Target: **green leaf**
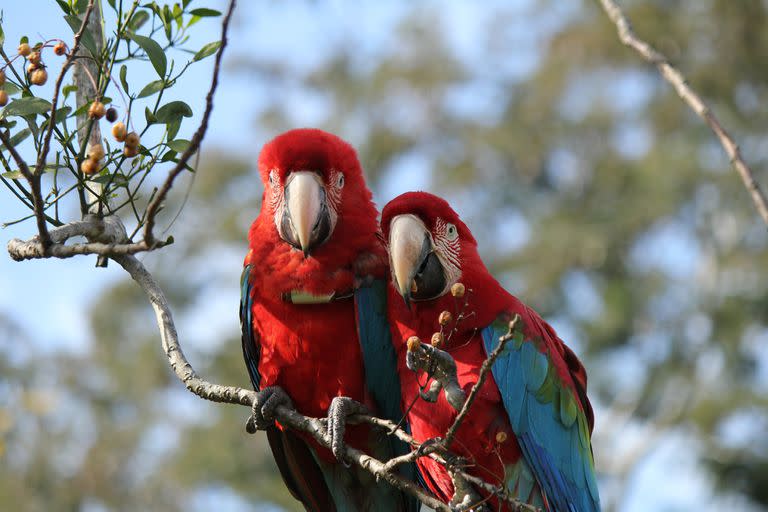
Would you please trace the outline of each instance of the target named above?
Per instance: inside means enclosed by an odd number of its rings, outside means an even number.
[[[164,153],[160,159],[160,162],[163,163],[170,161],[172,161],[176,158],[177,154],[177,152],[172,150],[170,150],[165,153]]]
[[[21,44],[28,43],[29,41],[28,37],[26,36],[21,36],[19,44]]]
[[[166,36],[169,42],[171,41],[171,37],[172,23],[173,19],[169,8],[166,4],[163,8],[161,18]]]
[[[72,108],[68,106],[64,106],[56,110],[54,117],[56,125],[57,124],[63,121],[68,117],[72,110]]]
[[[158,122],[157,118],[148,107],[145,107],[145,117],[147,124],[154,124]]]
[[[22,171],[8,171],[10,172],[5,172],[1,174],[0,175],[5,178],[8,179],[21,179],[23,176],[21,172]]]
[[[159,108],[156,113],[157,120],[161,123],[169,123],[182,117],[191,117],[193,114],[192,109],[184,101],[172,101]]]
[[[137,98],[142,98],[150,96],[162,90],[165,86],[165,80],[158,80],[148,83],[139,93]]]
[[[167,124],[167,140],[171,140],[175,139],[176,135],[177,135],[180,128],[182,119],[179,118]]]
[[[20,92],[22,90],[14,84],[8,81],[6,81],[6,82],[2,87],[2,88],[9,96],[14,95]]]
[[[188,148],[190,144],[190,140],[181,139],[177,139],[172,141],[167,142],[167,146],[177,153],[183,153]]]
[[[1,24],[0,26],[0,45],[1,47],[5,40],[5,35]]]
[[[72,13],[68,4],[63,0],[56,0],[56,1],[66,16],[67,15],[72,14]]]
[[[221,45],[221,41],[216,41],[207,44],[200,49],[193,57],[193,61],[198,61],[203,59],[209,56],[214,54],[218,50]]]
[[[10,142],[11,146],[15,147],[24,140],[31,134],[31,130],[28,128],[24,128],[15,134],[11,137]]]
[[[75,92],[78,90],[78,86],[71,84],[67,85],[65,85],[62,90],[65,100],[69,95],[70,93]]]
[[[116,10],[116,0],[107,0],[110,7],[112,7],[113,10]]]
[[[133,34],[130,36],[146,53],[155,69],[160,77],[163,78],[166,72],[167,66],[167,61],[166,56],[161,46],[156,42],[148,37]]]
[[[198,8],[190,11],[190,14],[194,16],[205,17],[211,17],[220,16],[221,12],[213,9],[205,8]]]
[[[92,34],[87,30],[85,30],[81,39],[81,43],[91,54],[94,58],[98,58],[97,46]],[[63,17],[68,24],[75,35],[80,29],[82,25],[82,21],[77,15],[69,15]]]
[[[123,64],[120,69],[119,74],[121,83],[126,94],[129,94],[129,89],[127,79],[127,66]]]
[[[7,105],[0,115],[0,117],[15,116],[26,116],[42,114],[49,111],[51,108],[51,103],[41,98],[30,97],[13,100],[9,105]]]
[[[149,14],[145,11],[139,9],[133,16],[128,24],[128,28],[132,31],[136,31],[140,29],[150,18]]]

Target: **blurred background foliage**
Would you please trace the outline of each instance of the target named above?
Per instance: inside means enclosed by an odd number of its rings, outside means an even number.
[[[274,134],[307,123],[338,133],[356,146],[379,205],[408,188],[426,188],[450,199],[473,230],[488,265],[509,290],[540,311],[585,361],[598,417],[594,443],[605,510],[768,510],[768,360],[765,349],[768,338],[768,236],[747,195],[713,136],[658,75],[621,44],[595,1],[529,0],[484,6],[466,1],[444,12],[438,3],[402,3],[387,44],[367,49],[366,21],[333,36],[316,59],[292,59],[288,51],[273,55],[238,42],[261,12],[257,2],[243,2],[222,81],[246,82],[258,104],[240,112],[251,126],[248,147],[206,146],[196,178],[178,187],[169,218],[190,190],[184,211],[172,230],[177,243],[145,258],[171,298],[187,352],[199,371],[212,381],[247,386],[238,340],[237,285],[248,226],[259,210],[261,191],[255,167],[257,149]],[[150,308],[133,284],[124,280],[104,290],[90,305],[91,349],[82,354],[39,352],[8,310],[0,321],[0,503],[23,503],[21,510],[297,510],[275,473],[263,435],[244,434],[245,408],[207,404],[187,393],[171,374],[162,353]],[[768,3],[760,0],[638,0],[621,2],[639,34],[669,56],[733,132],[764,186],[768,164]],[[455,33],[462,10],[487,10],[470,37]],[[338,9],[338,4],[321,1],[299,5],[309,13]],[[210,129],[226,134],[227,123],[221,120]]]

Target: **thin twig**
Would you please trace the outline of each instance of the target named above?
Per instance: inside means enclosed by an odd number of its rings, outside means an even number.
[[[27,164],[15,148],[11,143],[9,138],[3,130],[0,130],[0,140],[10,153],[15,162],[19,166],[19,170],[28,182],[30,186],[34,211],[37,222],[39,241],[44,254],[51,242],[46,223],[45,212],[45,204],[42,196],[41,187],[41,175],[33,175]]]
[[[509,329],[507,333],[499,338],[499,342],[486,360],[482,364],[477,381],[473,386],[461,410],[448,430],[445,437],[444,442],[446,449],[449,449],[458,429],[469,411],[480,389],[484,383],[487,375],[508,341],[512,339],[515,329],[520,317],[516,314],[509,324]]]
[[[659,52],[646,42],[637,37],[632,28],[630,22],[614,0],[600,0],[603,9],[616,27],[620,41],[625,45],[633,49],[646,61],[656,66],[663,78],[674,87],[679,97],[707,124],[717,137],[743,182],[754,203],[757,210],[764,222],[768,225],[768,202],[763,192],[755,179],[752,171],[742,157],[739,147],[699,95],[689,86],[684,76],[679,70],[672,66],[666,56]]]
[[[153,230],[155,223],[155,218],[163,201],[172,187],[175,179],[185,168],[192,155],[198,151],[207,130],[209,118],[213,108],[213,97],[217,88],[221,62],[224,51],[227,44],[227,35],[230,21],[236,1],[230,0],[227,12],[222,23],[221,43],[216,56],[211,85],[206,97],[206,105],[199,128],[194,134],[187,149],[183,152],[175,166],[170,171],[164,183],[160,188],[158,193],[148,206],[146,212],[146,218],[143,238],[150,246],[154,240]]]

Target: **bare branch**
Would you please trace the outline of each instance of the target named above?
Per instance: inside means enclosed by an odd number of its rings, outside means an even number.
[[[616,26],[619,38],[623,44],[635,50],[643,59],[657,67],[662,77],[674,87],[678,95],[700,118],[704,120],[717,137],[743,182],[764,222],[768,225],[768,201],[756,180],[751,169],[742,158],[739,147],[699,95],[690,87],[681,72],[670,64],[667,58],[646,42],[638,38],[632,29],[630,22],[614,0],[600,0],[603,9],[611,20]]]
[[[0,130],[0,140],[7,149],[18,166],[21,173],[30,185],[34,211],[37,223],[39,242],[42,254],[46,254],[47,249],[51,242],[46,222],[45,213],[45,206],[41,190],[41,175],[33,175],[26,162],[11,143],[8,135],[2,130]]]
[[[444,443],[446,448],[450,448],[452,442],[459,427],[468,413],[480,389],[484,383],[489,372],[496,360],[503,350],[507,342],[512,339],[515,329],[520,317],[516,314],[509,324],[508,332],[499,338],[499,343],[483,363],[480,370],[477,382],[473,386],[468,396],[454,422],[448,430],[445,437]]]
[[[146,213],[146,218],[143,238],[150,246],[154,240],[153,230],[155,223],[155,218],[163,201],[172,187],[175,179],[184,169],[192,155],[198,151],[207,130],[209,118],[213,108],[213,97],[217,88],[222,56],[228,41],[227,36],[230,21],[235,5],[235,0],[230,0],[227,12],[222,23],[221,43],[216,56],[211,85],[206,97],[206,106],[199,128],[194,134],[187,149],[183,152],[175,166],[169,173],[165,181],[154,198],[148,206]]]

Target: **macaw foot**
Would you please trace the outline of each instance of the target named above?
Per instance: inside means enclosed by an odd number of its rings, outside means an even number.
[[[335,457],[346,466],[349,465],[344,459],[343,455],[345,444],[344,437],[347,419],[351,415],[369,412],[365,405],[350,398],[346,397],[335,397],[332,401],[329,407],[327,417],[327,439],[331,445],[331,449]]]
[[[274,415],[276,408],[281,405],[294,410],[294,407],[291,400],[284,390],[278,386],[271,386],[257,392],[257,396],[252,405],[252,413],[246,423],[246,431],[252,434],[259,430],[265,430],[273,425],[275,420]]]
[[[457,471],[449,467],[449,473],[454,485],[454,495],[448,505],[453,512],[484,512],[489,510],[485,503],[485,500],[479,495],[471,484]]]
[[[425,400],[431,402],[436,401],[440,391],[442,389],[449,404],[458,411],[462,409],[466,396],[458,383],[456,363],[452,356],[447,352],[428,344],[421,343],[409,344],[406,356],[406,366],[414,372],[423,371],[433,379],[427,391],[420,391],[420,396]]]

